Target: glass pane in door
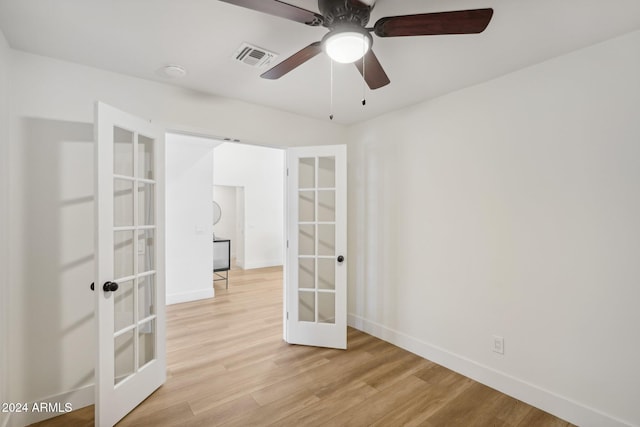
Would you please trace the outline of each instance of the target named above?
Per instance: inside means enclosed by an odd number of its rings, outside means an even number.
[[[299,321],[315,322],[315,292],[311,291],[299,291],[299,301],[298,308],[299,306],[298,315]]]
[[[331,292],[319,292],[318,295],[318,322],[323,323],[335,323],[335,293]]]
[[[152,229],[138,230],[138,274],[148,272],[154,270],[155,266],[154,241],[154,230]]]
[[[114,302],[114,332],[117,332],[134,324],[134,281],[130,280],[125,282],[120,282],[118,290],[113,294]]]
[[[155,176],[153,168],[154,162],[154,139],[142,135],[138,135],[138,168],[136,176],[143,179],[154,180]]]
[[[117,384],[121,382],[135,372],[134,331],[130,330],[114,338],[114,347],[115,357],[114,364],[115,378],[114,383]]]
[[[335,222],[335,190],[318,190],[318,220],[322,222]]]
[[[304,224],[299,226],[299,234],[298,239],[299,251],[299,255],[315,255],[315,225]]]
[[[155,319],[152,319],[139,325],[138,340],[138,366],[142,367],[151,361],[155,358]]]
[[[298,267],[298,284],[299,288],[315,289],[315,258],[299,258]]]
[[[321,258],[317,260],[318,268],[318,289],[335,290],[335,267],[336,263],[335,258]]]
[[[154,197],[155,185],[148,183],[138,183],[138,225],[154,225],[155,221],[153,208],[154,206]]]
[[[307,189],[315,187],[315,158],[300,158],[298,165],[298,187],[301,189]]]
[[[125,226],[134,226],[134,182],[130,180],[118,179],[114,179],[114,198],[113,202],[114,210],[114,226],[118,227]]]
[[[114,151],[114,174],[124,176],[133,177],[133,173],[134,133],[125,129],[114,127],[114,139],[113,143]]]
[[[298,212],[299,222],[311,222],[315,220],[315,191],[300,191],[299,194]]]
[[[143,276],[138,279],[138,319],[141,320],[146,318],[155,313],[154,300],[155,302],[155,274],[150,274],[152,275]]]
[[[335,188],[335,157],[320,157],[318,160],[318,188]]]
[[[134,273],[134,231],[114,231],[114,272],[113,276],[115,280],[126,277],[132,276]]]
[[[328,255],[335,255],[335,225],[331,224],[318,224],[318,254],[327,256]]]

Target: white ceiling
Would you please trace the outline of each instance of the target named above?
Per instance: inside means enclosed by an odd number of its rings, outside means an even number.
[[[309,44],[322,38],[327,29],[310,27],[215,0],[0,0],[0,27],[13,48],[147,79],[159,81],[328,120],[330,97],[330,65],[326,55],[320,55],[276,81],[259,78],[264,69],[253,68],[232,59],[234,53],[243,41],[279,53],[277,63]],[[484,34],[470,35],[388,38],[374,38],[373,48],[391,80],[391,84],[375,91],[366,90],[367,106],[361,107],[363,87],[361,76],[353,65],[336,65],[334,81],[334,120],[341,123],[352,123],[494,78],[527,66],[640,28],[640,0],[401,0],[378,0],[372,13],[370,25],[383,16],[490,7],[494,9],[493,19]],[[188,75],[179,81],[157,75],[157,70],[166,64],[179,64],[187,69]],[[317,11],[315,0],[290,0],[291,4]]]

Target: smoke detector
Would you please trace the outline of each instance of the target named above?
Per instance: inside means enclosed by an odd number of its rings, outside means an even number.
[[[272,62],[278,55],[265,49],[243,42],[239,48],[236,51],[234,55],[234,59],[250,66],[258,68],[266,66]]]
[[[167,65],[158,70],[158,73],[164,77],[172,78],[180,78],[184,77],[187,73],[185,68],[179,65],[170,64],[172,65]]]

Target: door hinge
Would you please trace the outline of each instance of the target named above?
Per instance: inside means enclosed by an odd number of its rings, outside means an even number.
[[[287,167],[286,172],[287,178],[289,175],[289,167],[288,169]]]
[[[289,320],[289,312],[286,312],[286,320]]]
[[[287,239],[286,244],[287,250],[289,247],[289,239],[288,241]]]

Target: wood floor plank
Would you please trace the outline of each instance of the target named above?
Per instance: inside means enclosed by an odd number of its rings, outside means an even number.
[[[316,395],[308,391],[302,391],[293,395],[287,396],[250,411],[239,413],[237,417],[231,421],[221,425],[227,426],[244,427],[250,425],[268,425],[276,423],[286,416],[300,411],[320,400]]]
[[[285,426],[303,426],[307,427],[327,425],[327,420],[334,418],[340,419],[342,414],[352,410],[356,406],[365,401],[379,391],[365,383],[355,382],[339,389],[334,389],[332,393],[327,394],[317,402],[307,407],[303,411],[299,411],[280,420],[280,425]]]
[[[542,411],[535,410],[530,406],[516,399],[506,395],[502,395],[502,402],[496,413],[496,418],[497,418],[506,422],[511,426],[517,426],[523,423],[526,425],[525,418],[532,412],[541,413]]]
[[[407,426],[418,426],[428,420],[436,413],[472,385],[474,383],[470,379],[460,376],[457,383],[445,386],[441,385],[429,386],[423,386],[413,395],[372,424],[372,426],[384,427],[393,424]]]
[[[543,411],[537,410],[530,410],[521,422],[516,426],[519,427],[541,426],[550,427],[566,427],[571,426],[571,424]]]
[[[229,401],[216,407],[212,410],[203,412],[189,420],[190,421],[185,420],[183,425],[191,427],[203,427],[216,426],[231,422],[236,419],[239,415],[255,409],[259,407],[258,403],[249,395],[245,394],[234,400]]]
[[[178,402],[178,403],[164,407],[155,411],[134,411],[117,424],[121,427],[136,426],[154,426],[163,424],[166,425],[179,425],[183,420],[192,418],[193,414],[187,402]]]
[[[225,289],[224,283],[215,282],[216,298],[167,307],[167,382],[122,420],[118,426],[190,427],[227,426],[408,426],[567,427],[568,423],[434,363],[352,328],[347,331],[348,351],[286,344],[282,340],[282,268],[275,267],[253,270],[232,269],[229,273],[229,288]],[[48,427],[85,427],[93,424],[93,405],[37,424]]]
[[[379,391],[366,400],[351,408],[348,412],[339,414],[326,422],[326,426],[368,426],[373,424],[417,392],[424,386],[424,382],[413,376],[410,376],[383,391]]]
[[[452,426],[487,425],[491,425],[495,423],[496,413],[496,409],[501,393],[483,385],[478,383],[473,383],[465,390],[445,405],[431,417],[429,419],[430,422],[437,425],[445,422]],[[476,409],[481,406],[482,412]]]

